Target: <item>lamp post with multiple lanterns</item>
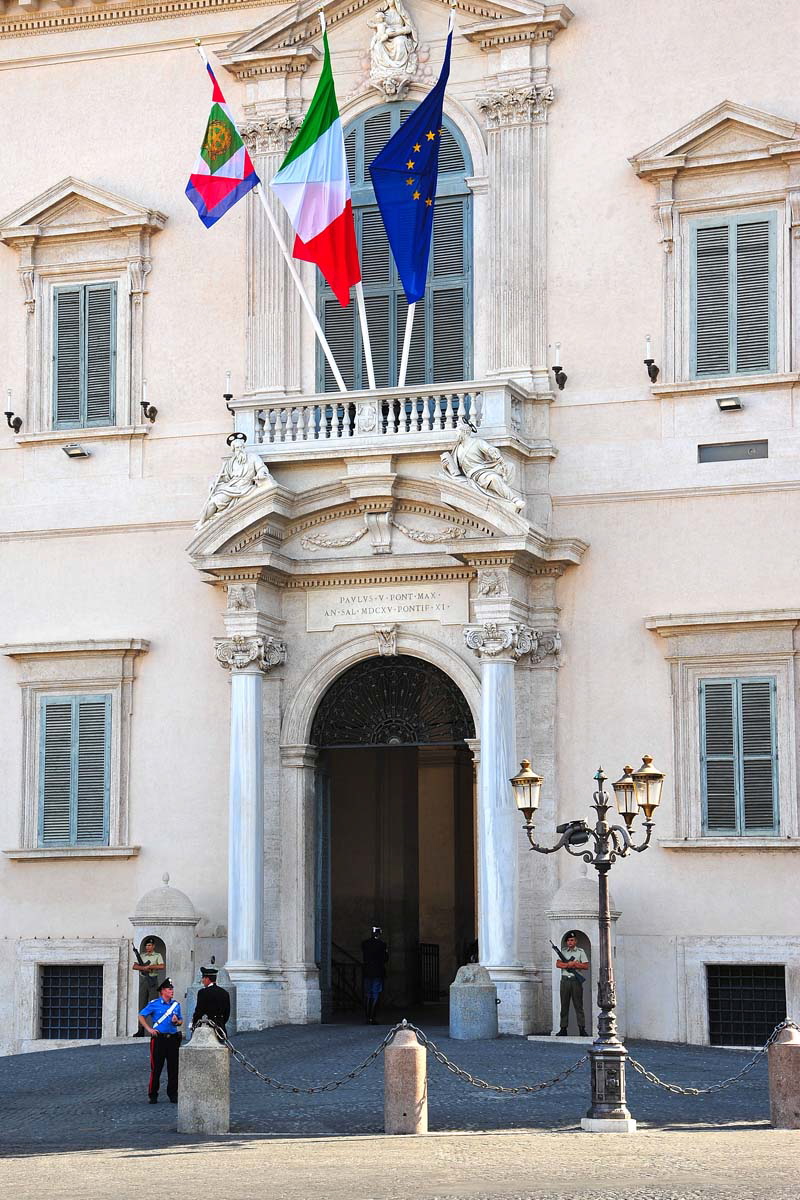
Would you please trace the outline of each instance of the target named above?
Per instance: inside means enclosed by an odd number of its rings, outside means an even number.
[[[574,820],[558,826],[559,839],[553,847],[542,846],[534,840],[534,815],[539,805],[543,779],[532,770],[529,760],[523,760],[520,771],[511,781],[515,802],[524,819],[524,828],[532,849],[545,855],[562,849],[594,866],[598,873],[599,891],[599,964],[597,996],[599,1010],[598,1032],[590,1051],[592,1074],[592,1104],[582,1122],[582,1128],[593,1131],[635,1131],[635,1124],[626,1105],[625,1082],[625,1063],[627,1051],[617,1035],[615,1007],[616,997],[612,956],[608,872],[616,859],[647,849],[654,826],[653,815],[659,804],[665,775],[653,767],[651,757],[645,754],[641,767],[636,771],[626,765],[620,779],[612,784],[618,810],[624,824],[610,824],[607,818],[611,806],[604,788],[606,777],[601,767],[594,777],[598,789],[592,794],[597,818],[593,827],[582,820]],[[644,817],[644,838],[638,843],[634,840],[633,825],[640,810]]]

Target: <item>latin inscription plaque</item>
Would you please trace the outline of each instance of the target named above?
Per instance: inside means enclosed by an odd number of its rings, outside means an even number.
[[[436,621],[442,624],[465,624],[468,620],[468,582],[456,580],[441,583],[363,587],[326,588],[310,589],[307,593],[307,631],[328,631],[339,625],[390,624],[417,621]]]

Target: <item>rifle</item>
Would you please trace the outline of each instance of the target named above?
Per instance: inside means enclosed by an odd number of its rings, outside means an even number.
[[[551,940],[550,943],[559,960],[563,962],[577,962],[578,960],[572,957],[568,958],[566,956],[566,952],[558,948]],[[573,978],[576,978],[582,987],[585,982],[584,972],[578,971],[573,974]]]

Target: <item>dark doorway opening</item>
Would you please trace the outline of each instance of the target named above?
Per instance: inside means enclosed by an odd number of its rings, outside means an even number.
[[[474,722],[463,695],[450,678],[434,666],[416,658],[402,655],[364,660],[340,676],[323,697],[313,723],[312,740],[321,750],[318,768],[318,847],[317,948],[325,1017],[361,1010],[361,943],[375,924],[380,925],[391,952],[382,1005],[384,1012],[444,999],[458,966],[467,960],[475,938],[475,826],[473,761],[466,739],[474,737]]]
[[[785,969],[783,964],[710,964],[706,966],[707,976],[710,1044],[715,1045],[740,1046],[760,1046],[764,1044],[776,1025],[786,1019],[786,1005]]]

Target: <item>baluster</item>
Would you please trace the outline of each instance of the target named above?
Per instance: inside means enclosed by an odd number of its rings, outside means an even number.
[[[276,413],[275,409],[271,408],[267,411],[267,416],[269,427],[269,441],[272,445],[276,440]]]
[[[350,403],[347,407],[347,436],[350,437],[354,436],[356,429],[356,406],[354,403]]]
[[[291,434],[291,441],[294,442],[298,440],[298,430],[299,410],[295,407],[290,410],[289,418]]]
[[[380,432],[385,435],[388,431],[389,419],[389,414],[390,410],[388,401],[381,401],[381,421]]]
[[[471,396],[472,404],[473,422],[478,428],[482,424],[483,412],[483,397],[482,393],[478,392]]]
[[[344,411],[344,406],[340,403],[336,403],[336,431],[335,436],[337,439],[341,439],[343,435]]]
[[[288,414],[286,408],[281,408],[278,413],[279,439],[281,444],[285,443],[287,439],[287,418]]]
[[[304,406],[300,411],[300,425],[301,439],[304,443],[309,440],[309,433],[310,419],[313,411],[307,406]]]
[[[423,428],[424,412],[424,401],[422,397],[417,397],[414,403],[416,412],[415,422],[416,426],[416,432],[420,432]]]

